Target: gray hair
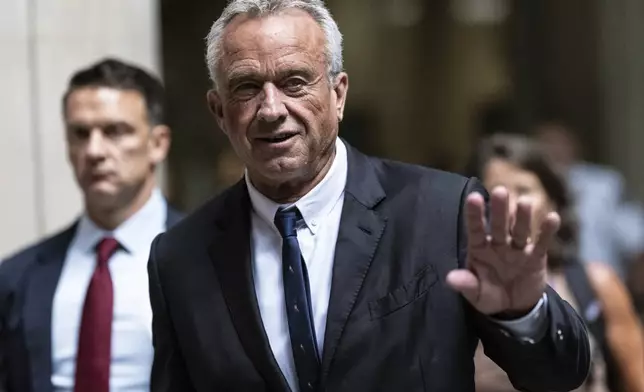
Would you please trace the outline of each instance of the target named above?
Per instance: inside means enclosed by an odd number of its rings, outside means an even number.
[[[213,83],[217,88],[216,75],[216,70],[221,57],[221,41],[225,27],[237,16],[243,14],[248,14],[254,17],[274,14],[287,9],[298,9],[306,12],[317,22],[324,32],[326,39],[326,53],[328,74],[329,80],[343,71],[342,36],[335,21],[326,7],[323,0],[230,0],[219,18],[214,22],[206,39],[207,43],[206,60],[210,77]]]

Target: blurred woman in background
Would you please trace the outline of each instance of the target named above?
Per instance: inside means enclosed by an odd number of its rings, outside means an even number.
[[[516,208],[518,198],[528,197],[533,201],[532,240],[536,239],[541,222],[550,211],[557,211],[561,217],[561,228],[548,256],[548,278],[550,286],[564,299],[572,305],[584,319],[588,325],[593,353],[593,365],[586,382],[578,391],[607,392],[644,392],[644,346],[641,326],[625,287],[610,267],[598,262],[581,263],[577,258],[577,230],[575,218],[564,180],[546,157],[538,144],[526,137],[514,135],[494,135],[482,142],[477,152],[474,167],[488,191],[499,185],[508,188],[511,208]],[[496,392],[515,391],[504,372],[483,354],[483,348],[479,346],[475,356],[476,372],[476,391],[481,392]]]

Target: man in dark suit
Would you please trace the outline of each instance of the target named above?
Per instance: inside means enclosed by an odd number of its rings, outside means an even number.
[[[515,386],[524,391],[567,391],[581,385],[589,368],[589,342],[581,319],[545,282],[545,255],[560,220],[555,213],[536,223],[542,228],[540,238],[527,238],[532,221],[530,201],[521,200],[517,211],[509,211],[507,190],[495,189],[490,197],[489,232],[486,228],[484,190],[477,180],[429,169],[367,157],[337,137],[348,88],[348,75],[342,71],[341,33],[321,0],[232,0],[209,33],[207,57],[214,88],[207,94],[212,113],[246,167],[244,178],[153,242],[149,264],[155,354],[151,391],[352,391],[473,391],[473,355],[480,337],[488,355],[506,370]]]
[[[67,229],[12,256],[0,264],[0,390],[15,392],[75,391],[79,392],[148,391],[153,356],[151,322],[152,317],[148,294],[147,262],[150,244],[154,237],[179,220],[179,213],[170,208],[156,184],[155,169],[166,157],[170,143],[170,131],[163,121],[163,88],[159,80],[140,68],[109,58],[78,72],[72,77],[63,101],[63,108],[69,159],[84,197],[84,214]]]

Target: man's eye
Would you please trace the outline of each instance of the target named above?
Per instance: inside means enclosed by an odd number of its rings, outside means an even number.
[[[71,131],[71,133],[74,138],[80,140],[84,140],[88,138],[90,133],[89,129],[83,128],[76,128]]]
[[[288,91],[294,92],[299,90],[307,84],[304,80],[297,78],[291,78],[284,82],[283,87]]]
[[[235,93],[240,94],[251,94],[257,92],[261,88],[257,85],[253,83],[241,83],[236,86],[233,90]]]
[[[105,136],[112,138],[120,136],[126,133],[126,129],[123,127],[116,125],[109,125],[104,128],[103,132]]]

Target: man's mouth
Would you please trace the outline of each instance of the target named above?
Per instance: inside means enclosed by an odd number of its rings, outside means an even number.
[[[283,134],[272,135],[272,136],[257,138],[260,140],[267,143],[274,143],[274,144],[283,142],[288,140],[297,135],[297,133],[281,133]]]
[[[90,178],[93,181],[102,181],[110,177],[111,174],[107,172],[98,172],[94,173],[91,173]]]

